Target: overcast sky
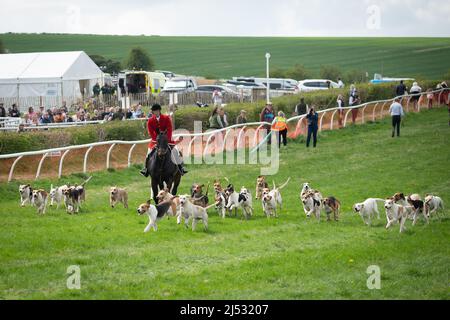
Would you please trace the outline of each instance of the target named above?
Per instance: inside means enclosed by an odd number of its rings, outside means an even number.
[[[79,0],[75,1],[57,0],[1,0],[0,23],[0,33],[11,32],[86,33],[94,34],[161,35],[265,36],[446,36],[450,36],[450,0],[208,0]]]

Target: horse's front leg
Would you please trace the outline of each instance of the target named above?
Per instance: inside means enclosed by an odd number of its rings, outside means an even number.
[[[156,179],[152,179],[151,186],[153,195],[153,199],[157,205],[158,202],[157,197],[159,191],[158,186],[158,181],[157,183]]]

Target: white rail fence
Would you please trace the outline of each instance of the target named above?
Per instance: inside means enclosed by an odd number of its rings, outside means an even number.
[[[87,173],[89,156],[92,150],[97,147],[105,146],[109,146],[106,156],[106,169],[111,168],[111,155],[114,148],[120,145],[126,145],[130,146],[128,151],[127,164],[129,168],[132,164],[132,155],[138,145],[149,144],[150,140],[143,140],[141,141],[109,141],[43,150],[1,155],[0,156],[0,161],[7,159],[15,159],[9,169],[8,182],[12,181],[15,167],[19,161],[28,156],[41,156],[39,162],[35,176],[36,181],[39,179],[44,161],[48,156],[57,153],[62,153],[59,161],[58,172],[58,178],[61,178],[65,159],[70,152],[74,150],[86,149],[83,158],[83,173]],[[216,135],[220,133],[224,136],[222,151],[224,151],[227,140],[230,136],[232,130],[238,130],[238,135],[232,135],[235,142],[236,149],[242,146],[242,138],[246,129],[252,127],[257,127],[252,140],[253,147],[258,144],[259,131],[267,126],[272,124],[265,122],[254,122],[252,123],[240,124],[217,130],[200,133],[174,135],[174,139],[181,138],[186,139],[190,139],[187,147],[184,151],[184,157],[190,157],[195,154],[192,153],[192,146],[198,139],[207,137],[205,145],[202,144],[202,155],[204,156],[208,153],[210,145]],[[351,107],[340,108],[334,108],[318,111],[319,116],[319,132],[324,129],[325,116],[331,114],[328,127],[331,131],[334,127],[336,115],[340,110],[344,113],[343,127],[346,127],[349,115],[352,110],[357,109],[361,111],[361,123],[364,124],[367,120],[376,121],[377,117],[381,119],[389,109],[390,104],[396,99],[390,99],[370,102]],[[295,135],[300,135],[306,114],[287,119],[288,123],[296,122],[295,131]],[[427,94],[426,92],[421,94],[407,95],[400,97],[407,113],[411,108],[411,99],[415,96]],[[450,90],[449,88],[433,91],[438,97],[440,103],[442,94]],[[369,106],[373,106],[371,113],[366,115],[366,111]]]

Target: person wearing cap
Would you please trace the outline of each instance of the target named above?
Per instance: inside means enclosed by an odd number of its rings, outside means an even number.
[[[281,144],[281,139],[283,139],[283,145],[286,146],[287,144],[287,135],[288,131],[287,120],[284,113],[281,111],[279,111],[277,116],[274,120],[272,124],[272,131],[277,132],[278,132],[278,145],[280,148]]]
[[[161,114],[161,106],[158,104],[154,104],[151,109],[152,113],[152,117],[150,117],[147,123],[147,129],[149,134],[152,139],[148,146],[149,152],[145,164],[146,164],[145,168],[140,173],[146,177],[150,175],[149,171],[147,167],[148,160],[151,156],[156,148],[157,141],[157,137],[160,132],[166,132],[169,144],[172,149],[175,148],[176,142],[173,141],[172,134],[173,130],[171,117],[167,115]],[[183,175],[187,173],[181,160],[181,156],[177,149],[176,152],[172,153],[174,156],[179,158],[175,160],[180,170],[180,173]]]
[[[248,122],[247,119],[247,111],[245,110],[241,110],[239,115],[236,120],[236,124],[244,124]]]

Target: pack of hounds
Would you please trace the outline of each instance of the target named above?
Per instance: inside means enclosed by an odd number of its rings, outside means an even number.
[[[178,224],[184,223],[187,229],[191,223],[193,232],[198,222],[202,222],[206,231],[208,227],[208,210],[215,208],[220,217],[224,219],[228,216],[233,216],[237,217],[240,210],[242,219],[249,220],[254,214],[254,209],[252,195],[248,188],[242,187],[238,192],[226,177],[227,187],[223,186],[220,180],[214,181],[214,202],[210,205],[209,192],[209,183],[204,194],[205,185],[197,184],[192,185],[190,195],[172,195],[167,188],[159,191],[156,197],[158,204],[154,204],[149,200],[138,207],[138,215],[147,215],[150,221],[143,232],[158,231],[157,222],[163,218],[175,217]],[[385,199],[371,198],[353,205],[353,211],[361,216],[364,223],[370,226],[374,217],[380,218],[378,203],[383,203],[387,221],[386,230],[396,223],[400,224],[400,232],[406,231],[405,224],[408,219],[413,220],[413,226],[417,223],[418,218],[422,216],[428,224],[431,216],[435,214],[440,218],[439,211],[444,211],[444,205],[441,197],[427,194],[423,200],[419,194],[414,194],[406,196],[402,193],[397,193],[393,196]],[[68,214],[78,214],[86,198],[86,184],[93,178],[90,177],[80,185],[65,185],[58,187],[51,186],[49,193],[41,189],[33,189],[30,184],[19,186],[22,207],[28,203],[37,208],[38,214],[44,214],[49,200],[51,206],[56,205],[57,210],[62,204]],[[315,217],[320,222],[322,212],[326,213],[327,221],[339,221],[342,203],[336,198],[332,196],[324,198],[321,192],[310,187],[309,183],[303,183],[300,193],[300,200],[307,218]],[[260,176],[256,179],[255,200],[261,202],[263,213],[268,218],[278,218],[283,206],[281,191],[290,183],[291,177],[284,184],[277,186],[274,181],[272,189],[264,176]],[[110,206],[114,208],[118,203],[122,203],[124,208],[128,209],[128,192],[116,186],[109,189]]]

